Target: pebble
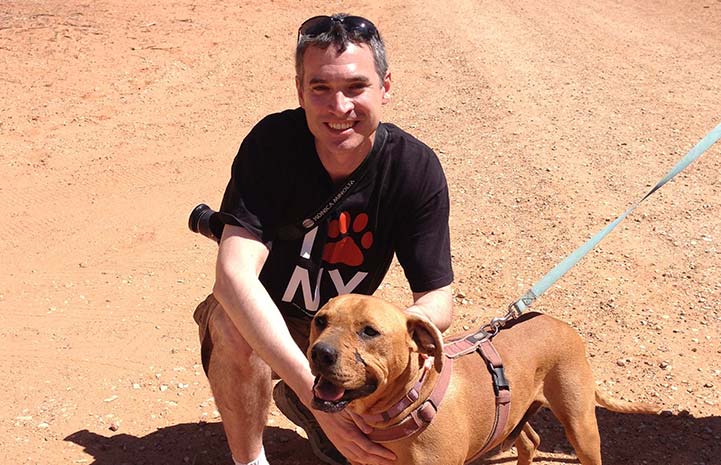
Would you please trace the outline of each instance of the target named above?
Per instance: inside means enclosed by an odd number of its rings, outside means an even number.
[[[113,395],[109,397],[105,399],[104,398],[104,402],[111,402],[117,399],[118,397],[117,395]]]
[[[119,424],[114,422],[109,425],[109,430],[114,431],[112,432],[118,431],[119,427]]]

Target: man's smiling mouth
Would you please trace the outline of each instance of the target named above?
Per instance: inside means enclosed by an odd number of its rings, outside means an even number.
[[[346,122],[342,123],[326,123],[330,128],[337,131],[341,131],[349,129],[355,125],[355,122]]]

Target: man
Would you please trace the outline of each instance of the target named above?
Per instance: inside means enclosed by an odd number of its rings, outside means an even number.
[[[450,287],[452,280],[448,224],[449,201],[445,178],[436,156],[429,148],[392,124],[380,124],[381,107],[388,101],[391,82],[383,42],[373,23],[364,18],[341,14],[309,18],[299,29],[296,56],[296,87],[301,108],[267,116],[243,139],[220,210],[213,218],[220,242],[213,295],[198,306],[194,316],[199,325],[204,366],[222,419],[235,464],[267,464],[261,438],[270,404],[272,373],[281,378],[272,394],[284,414],[304,428],[317,455],[327,463],[345,463],[344,457],[363,464],[392,465],[395,454],[366,438],[367,426],[347,413],[330,414],[308,409],[312,400],[313,379],[305,354],[311,316],[331,297],[350,292],[370,294],[377,289],[396,253],[413,291],[414,304],[405,311],[424,314],[443,331],[450,325],[452,301]]]

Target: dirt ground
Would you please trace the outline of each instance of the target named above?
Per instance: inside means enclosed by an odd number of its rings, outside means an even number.
[[[187,215],[196,203],[219,204],[238,145],[251,126],[267,113],[295,106],[292,57],[297,25],[311,15],[347,10],[371,18],[385,35],[394,78],[393,99],[383,116],[421,138],[439,154],[451,187],[456,330],[480,325],[497,316],[554,265],[647,192],[696,142],[721,121],[721,0],[541,0],[533,2],[509,0],[302,2],[288,0],[228,2],[172,1],[0,1],[0,253],[0,299],[4,413],[0,418],[0,462],[4,464],[231,464],[217,411],[201,367],[192,309],[211,290],[216,244],[187,230]],[[598,410],[605,464],[721,465],[721,147],[720,143],[648,200],[533,306],[572,324],[584,338],[600,389],[618,398],[656,402],[668,411],[664,416],[621,415]],[[273,465],[302,465],[317,463],[302,435],[274,410],[268,422],[266,448]],[[556,421],[546,412],[533,421],[543,439],[537,464],[561,464],[578,462]],[[402,305],[411,301],[401,271],[395,264],[378,294]],[[514,451],[487,456],[477,463],[514,464]]]

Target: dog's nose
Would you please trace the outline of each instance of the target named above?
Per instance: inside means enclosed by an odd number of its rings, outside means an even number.
[[[329,367],[335,364],[337,357],[337,353],[335,349],[331,346],[327,344],[323,343],[318,343],[313,346],[311,353],[311,357],[313,362],[320,368],[325,367]]]

